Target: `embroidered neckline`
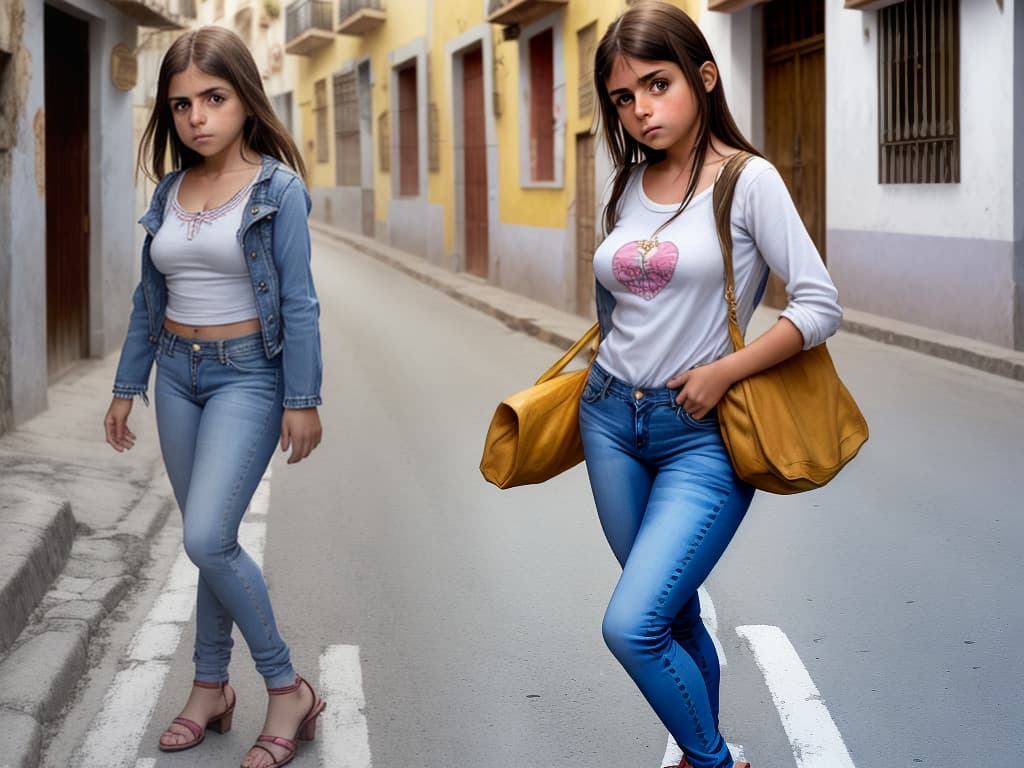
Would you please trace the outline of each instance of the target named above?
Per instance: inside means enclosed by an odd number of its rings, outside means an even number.
[[[208,210],[196,212],[186,210],[179,204],[178,193],[185,175],[183,172],[176,183],[171,198],[173,210],[177,218],[185,228],[186,239],[191,241],[204,223],[211,223],[224,217],[236,209],[247,196],[259,175],[254,176],[227,201],[221,205]]]

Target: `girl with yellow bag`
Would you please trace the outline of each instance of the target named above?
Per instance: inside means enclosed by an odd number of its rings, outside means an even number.
[[[720,433],[715,407],[731,385],[823,342],[837,330],[841,314],[834,286],[778,172],[740,133],[729,111],[712,52],[698,27],[680,9],[666,3],[640,0],[610,26],[596,52],[594,72],[605,137],[615,169],[604,221],[607,236],[593,257],[602,341],[580,401],[579,422],[586,462],[600,522],[623,571],[604,617],[605,641],[685,753],[680,765],[696,768],[750,768],[734,761],[719,728],[719,667],[714,645],[702,622],[697,592],[741,524],[755,490],[736,476]],[[785,283],[789,302],[774,325],[745,348],[732,350],[723,295],[723,261],[712,208],[712,187],[723,164],[739,150],[755,154],[737,178],[731,216],[738,321],[745,330],[771,270]]]

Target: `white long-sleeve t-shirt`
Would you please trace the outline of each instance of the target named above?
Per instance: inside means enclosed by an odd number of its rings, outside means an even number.
[[[597,361],[611,375],[642,388],[664,387],[670,378],[688,369],[717,360],[732,351],[724,295],[724,268],[712,206],[713,186],[695,195],[682,213],[657,234],[656,244],[645,243],[677,210],[679,205],[652,202],[643,191],[644,163],[633,174],[620,200],[620,215],[615,227],[595,252],[593,264],[597,279],[615,298],[611,328],[601,343]],[[734,270],[739,326],[744,333],[754,309],[758,291],[770,269],[785,285],[789,302],[780,315],[791,320],[803,336],[805,350],[822,343],[837,330],[841,316],[835,287],[778,171],[765,158],[753,157],[737,180],[731,213]]]

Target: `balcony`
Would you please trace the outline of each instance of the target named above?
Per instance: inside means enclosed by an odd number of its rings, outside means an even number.
[[[286,7],[286,38],[285,51],[290,54],[308,56],[320,49],[333,43],[335,36],[332,27],[332,5],[330,0],[299,0]]]
[[[188,25],[182,18],[182,6],[186,6],[186,13],[191,4],[176,2],[169,0],[109,0],[110,4],[132,18],[141,26],[165,30],[178,30],[185,29]],[[191,15],[194,16],[194,7]]]
[[[487,22],[509,26],[515,25],[523,26],[568,5],[568,0],[489,0]]]
[[[338,0],[338,12],[339,23],[335,29],[336,33],[357,36],[362,36],[374,31],[383,25],[386,19],[386,14],[381,0]]]

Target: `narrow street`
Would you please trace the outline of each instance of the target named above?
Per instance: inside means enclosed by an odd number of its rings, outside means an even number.
[[[315,235],[314,262],[321,302],[325,368],[324,443],[311,459],[293,467],[276,458],[247,522],[247,545],[261,553],[277,616],[299,672],[323,688],[329,704],[314,744],[302,744],[294,766],[417,768],[658,768],[667,735],[601,641],[600,623],[618,568],[600,533],[582,466],[545,485],[502,492],[484,482],[477,469],[484,433],[495,404],[548,366],[558,351],[337,242]],[[755,768],[934,768],[977,764],[980,753],[1002,762],[1023,751],[1024,663],[1016,649],[1024,631],[1019,555],[1024,536],[1019,490],[1024,420],[1024,384],[842,333],[830,343],[837,366],[868,418],[872,436],[859,457],[830,487],[790,498],[759,494],[740,532],[707,585],[704,609],[724,655],[721,726]],[[237,638],[231,676],[239,697],[232,730],[183,755],[164,755],[155,748],[160,732],[179,711],[191,679],[191,622],[187,600],[190,568],[180,564],[179,522],[175,514],[154,544],[146,580],[120,608],[66,717],[48,743],[44,766],[160,768],[237,765],[262,724],[265,699],[241,637]]]

